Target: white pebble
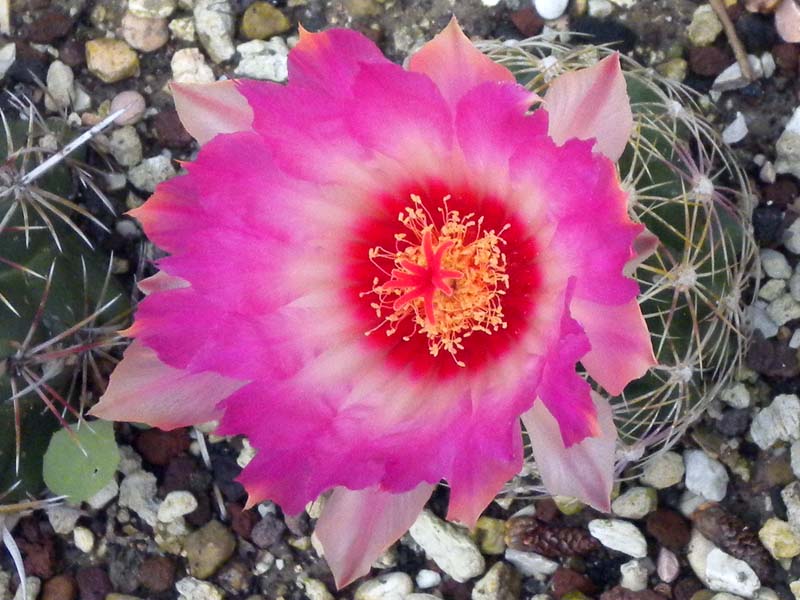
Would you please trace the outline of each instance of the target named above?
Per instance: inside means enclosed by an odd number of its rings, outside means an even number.
[[[750,428],[750,434],[754,442],[763,450],[767,449],[779,441],[791,442],[796,441],[800,438],[800,399],[794,394],[782,394],[775,397],[770,405],[760,410],[753,419]]]
[[[607,548],[621,552],[635,558],[644,558],[647,554],[647,543],[641,532],[636,526],[629,522],[617,519],[596,519],[589,522],[589,531],[601,544]]]
[[[170,523],[183,516],[190,514],[198,508],[198,503],[194,495],[187,491],[179,491],[171,491],[164,499],[159,507],[157,514],[158,521],[165,523]]]
[[[550,20],[555,19],[563,15],[566,10],[568,4],[568,0],[534,0],[534,6],[539,16],[546,20]]]
[[[725,127],[722,133],[723,140],[726,144],[731,145],[741,141],[748,135],[748,129],[746,121],[743,114],[741,112],[737,112],[735,120]]]
[[[719,501],[725,497],[729,477],[725,468],[720,462],[712,458],[701,450],[689,450],[684,453],[684,460],[686,468],[686,475],[685,484],[688,490],[702,496],[708,500]]]
[[[647,588],[648,578],[648,570],[644,561],[640,560],[632,560],[625,563],[620,566],[621,578],[620,584],[622,587],[635,592],[641,591]]]
[[[720,392],[720,396],[721,400],[730,406],[737,409],[741,409],[749,407],[751,402],[751,397],[748,388],[740,381],[729,386]]]
[[[413,592],[414,585],[410,576],[405,573],[399,572],[392,572],[383,574],[373,579],[370,579],[360,584],[356,590],[354,596],[355,600],[401,600],[409,594]]]
[[[483,573],[485,569],[485,561],[478,548],[465,529],[444,521],[427,510],[423,510],[409,531],[414,541],[422,547],[428,557],[434,561],[443,571],[459,582],[464,582]]]
[[[793,273],[787,259],[782,253],[773,249],[765,248],[760,251],[760,258],[762,267],[767,276],[771,278],[782,279],[789,279]]]
[[[417,574],[415,579],[418,588],[422,589],[426,589],[438,586],[441,582],[441,576],[438,572],[427,569],[422,569]]]
[[[725,553],[718,548],[714,548],[708,553],[706,567],[706,576],[709,586],[713,591],[726,592],[749,598],[761,587],[760,580],[748,564]]]
[[[795,219],[787,228],[784,232],[782,241],[785,248],[793,254],[800,254],[800,219]]]
[[[85,554],[89,554],[92,550],[94,546],[95,540],[94,534],[87,528],[82,526],[74,527],[73,534],[73,539],[75,546]]]
[[[532,577],[543,582],[558,569],[559,563],[533,552],[525,552],[507,548],[504,555],[505,560],[514,566],[523,577]]]
[[[657,496],[656,491],[652,488],[640,486],[636,486],[627,490],[612,502],[612,512],[617,516],[628,519],[640,519],[644,517],[655,509],[657,505]]]

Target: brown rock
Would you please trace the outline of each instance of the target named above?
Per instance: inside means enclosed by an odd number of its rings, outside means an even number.
[[[797,44],[787,43],[781,43],[774,46],[771,51],[775,60],[777,66],[781,74],[793,78],[797,76],[800,51]]]
[[[619,585],[605,592],[600,596],[600,600],[665,600],[665,597],[651,590],[632,591]]]
[[[150,556],[145,559],[140,566],[139,571],[139,579],[143,587],[154,593],[162,593],[172,588],[175,580],[176,566],[173,560],[166,556]]]
[[[689,54],[688,59],[690,70],[695,74],[706,77],[715,77],[731,64],[731,59],[727,52],[719,48],[712,46],[706,47],[693,47],[689,49]]]
[[[515,517],[507,521],[506,538],[506,543],[509,548],[522,551],[532,551],[551,558],[559,558],[563,556],[583,556],[600,547],[598,542],[586,529],[577,527],[562,527],[550,525],[541,521],[535,517]]]
[[[231,518],[231,527],[236,534],[250,541],[252,531],[258,519],[257,514],[252,510],[244,510],[241,505],[234,503],[230,503],[226,505]]]
[[[512,12],[510,16],[512,22],[519,32],[523,35],[527,37],[538,35],[542,30],[544,26],[544,21],[536,12],[532,7],[527,7],[522,9]]]
[[[192,145],[194,140],[184,127],[179,118],[177,111],[173,109],[161,110],[155,117],[153,121],[156,137],[160,143],[170,148],[186,148]]]
[[[781,206],[786,206],[792,204],[799,194],[797,183],[786,177],[781,177],[775,182],[764,187],[763,192],[764,201]]]
[[[85,61],[85,46],[83,42],[73,39],[69,39],[62,44],[59,49],[59,57],[62,62],[73,68],[83,65]]]
[[[47,579],[54,575],[56,555],[55,541],[52,536],[42,532],[38,522],[35,518],[31,517],[22,520],[18,527],[21,534],[16,541],[23,555],[23,560],[27,575]]]
[[[186,452],[189,448],[191,442],[187,428],[176,429],[168,432],[153,428],[142,432],[136,437],[135,447],[145,460],[154,465],[165,466],[174,458]]]
[[[663,546],[673,551],[678,552],[684,548],[688,544],[690,537],[690,526],[688,521],[680,514],[672,510],[664,508],[661,508],[648,515],[646,523],[646,531],[652,536]]]
[[[50,44],[58,39],[66,36],[71,30],[73,26],[73,20],[68,15],[61,11],[56,9],[51,9],[43,12],[36,16],[33,21],[22,29],[22,37],[33,43],[46,44]]]
[[[111,593],[113,589],[109,576],[103,568],[99,567],[86,567],[78,570],[76,577],[77,582],[80,593],[80,600],[104,600],[107,595]]]
[[[553,595],[558,599],[571,592],[577,591],[590,596],[596,592],[596,587],[592,581],[585,575],[571,569],[559,567],[552,577],[551,584]]]
[[[695,593],[704,589],[702,582],[694,576],[690,576],[681,579],[676,583],[673,589],[673,594],[674,600],[690,600]]]
[[[69,575],[58,575],[45,582],[43,586],[41,600],[76,600],[78,592],[78,587],[74,578]]]
[[[800,374],[800,364],[795,350],[777,340],[765,339],[761,333],[756,331],[752,337],[745,360],[746,366],[760,374],[777,378],[790,378]]]

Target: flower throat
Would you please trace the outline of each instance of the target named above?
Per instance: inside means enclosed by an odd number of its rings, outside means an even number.
[[[463,340],[476,332],[491,334],[507,327],[502,308],[502,298],[510,285],[506,271],[506,257],[501,248],[506,242],[501,235],[511,226],[507,224],[498,232],[483,229],[483,218],[471,213],[464,215],[448,207],[449,196],[444,197],[439,211],[442,225],[438,228],[433,217],[419,196],[411,194],[411,205],[397,216],[405,230],[395,234],[395,251],[377,247],[369,249],[369,259],[387,276],[385,280],[375,276],[372,289],[361,295],[375,294],[378,299],[370,304],[381,322],[365,334],[370,335],[384,326],[387,337],[396,334],[401,324],[409,319],[413,330],[402,338],[407,342],[414,334],[427,336],[430,355],[437,356],[443,350],[451,355],[459,366],[466,366],[456,355],[463,347]]]

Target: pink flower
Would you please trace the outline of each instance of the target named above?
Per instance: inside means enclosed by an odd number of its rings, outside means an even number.
[[[649,336],[636,300],[638,285],[623,274],[643,227],[630,221],[613,162],[621,155],[633,125],[618,56],[555,80],[543,101],[516,84],[511,73],[475,50],[454,21],[410,59],[408,71],[386,60],[372,42],[352,31],[304,32],[289,58],[289,85],[241,81],[202,86],[173,86],[182,122],[204,147],[186,174],[161,185],[144,206],[132,212],[152,240],[171,255],[159,262],[161,273],[141,283],[146,294],[128,334],[134,338],[94,414],[105,418],[146,422],[165,429],[221,418],[219,434],[245,434],[259,453],[240,475],[251,504],[271,498],[290,514],[331,490],[316,531],[340,587],[368,571],[370,563],[412,524],[438,482],[445,478],[451,489],[448,517],[470,525],[523,463],[521,420],[527,428],[545,485],[554,493],[576,496],[604,511],[609,508],[616,434],[609,404],[576,371],[577,361],[612,396],[655,364]]]
[[[778,33],[785,41],[795,43],[800,42],[800,7],[795,0],[783,0],[778,6],[775,13],[775,22]]]

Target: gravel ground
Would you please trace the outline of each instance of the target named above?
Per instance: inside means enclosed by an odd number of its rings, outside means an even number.
[[[770,15],[753,15],[729,0],[729,13],[761,77],[750,84],[721,73],[736,62],[718,23],[701,3],[688,0],[574,0],[565,15],[545,23],[525,0],[421,0],[281,0],[270,3],[241,0],[177,0],[10,0],[0,0],[0,23],[10,7],[11,34],[0,38],[0,72],[5,90],[32,98],[44,113],[64,116],[75,126],[96,124],[115,104],[141,103],[136,119],[95,139],[87,159],[100,169],[119,174],[103,182],[119,213],[140,204],[158,182],[175,174],[173,159],[190,159],[196,147],[178,121],[166,84],[171,79],[201,82],[237,76],[284,80],[288,48],[296,41],[298,23],[311,30],[333,25],[352,27],[374,39],[390,57],[400,60],[445,25],[453,12],[472,36],[518,38],[567,28],[593,35],[601,42],[621,40],[618,47],[645,64],[709,96],[710,115],[746,169],[759,200],[753,219],[766,275],[752,316],[757,330],[746,368],[684,440],[643,474],[622,484],[611,518],[563,501],[502,500],[491,505],[474,533],[443,523],[447,491],[440,490],[411,532],[382,557],[369,578],[336,593],[329,570],[312,547],[313,505],[301,518],[287,518],[272,504],[244,512],[245,491],[233,480],[252,453],[244,441],[204,438],[211,463],[205,463],[198,432],[180,430],[168,433],[121,426],[118,435],[125,454],[117,481],[81,507],[62,506],[24,517],[13,531],[28,568],[30,598],[61,600],[308,598],[502,600],[533,598],[679,600],[800,598],[800,421],[800,290],[799,151],[800,117],[789,123],[798,103],[798,46],[780,42]],[[147,273],[153,254],[133,220],[100,214],[113,233],[94,235],[99,244],[118,253],[116,271],[131,284],[134,273]],[[0,600],[22,597],[10,558],[0,552]],[[536,0],[543,13],[564,2]],[[0,107],[11,107],[4,94]]]

